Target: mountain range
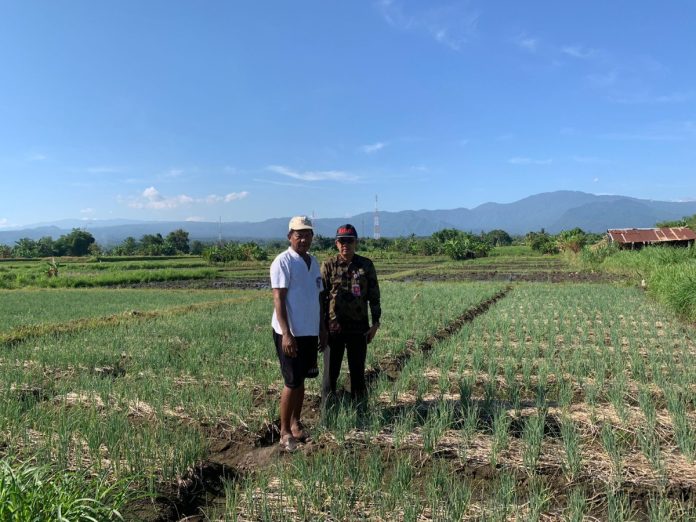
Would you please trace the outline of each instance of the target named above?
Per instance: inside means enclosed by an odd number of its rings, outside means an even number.
[[[670,202],[639,199],[617,195],[597,195],[575,191],[557,191],[533,195],[511,203],[486,203],[472,209],[460,208],[445,210],[410,210],[395,212],[379,211],[380,230],[382,237],[427,236],[446,227],[475,232],[502,229],[513,235],[544,229],[551,233],[578,227],[588,232],[604,232],[610,228],[638,228],[653,227],[658,221],[674,220],[696,214],[696,201],[684,202]],[[38,239],[45,236],[57,238],[75,228],[87,229],[101,246],[113,246],[129,236],[139,239],[145,234],[166,234],[180,228],[188,231],[190,240],[215,241],[221,235],[223,239],[246,240],[281,239],[285,237],[289,216],[256,222],[179,222],[120,220],[99,221],[64,220],[50,223],[41,223],[23,228],[0,231],[0,244],[12,245],[21,238]],[[368,212],[348,218],[318,218],[314,221],[316,233],[331,237],[338,226],[350,221],[362,236],[372,236],[374,213]]]

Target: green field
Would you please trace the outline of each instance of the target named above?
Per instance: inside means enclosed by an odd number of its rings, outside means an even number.
[[[258,287],[267,277],[268,261],[210,267],[192,258],[157,261],[72,262],[62,265],[58,278],[46,278],[40,262],[0,264],[7,290],[0,291],[0,451],[8,470],[43,465],[63,477],[63,490],[76,483],[84,495],[97,496],[129,520],[280,520],[696,520],[696,331],[636,287],[578,273],[559,256],[537,256],[525,249],[502,249],[489,258],[463,262],[384,254],[372,256],[382,281],[382,326],[368,353],[369,404],[363,410],[345,399],[323,419],[320,415],[318,381],[308,381],[305,419],[314,439],[292,455],[278,453],[277,443],[278,398],[282,382],[271,338],[272,301],[269,289]],[[124,274],[154,273],[180,270],[181,281],[172,287],[123,288]],[[48,288],[61,278],[94,282],[103,288]],[[209,271],[204,280],[231,283],[203,289],[185,271]],[[0,500],[12,491],[0,468]],[[147,277],[135,286],[150,286]]]

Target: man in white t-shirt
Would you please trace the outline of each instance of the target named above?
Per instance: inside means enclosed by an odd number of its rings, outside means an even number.
[[[301,413],[304,397],[304,381],[310,369],[315,368],[319,344],[325,347],[327,335],[321,321],[320,296],[323,287],[319,264],[314,256],[308,253],[313,237],[312,221],[307,216],[297,216],[290,219],[288,237],[290,247],[275,258],[270,269],[271,286],[273,291],[274,309],[272,320],[274,341],[284,381],[280,404],[280,448],[290,451],[295,450],[298,442],[307,442],[309,435],[301,423]]]

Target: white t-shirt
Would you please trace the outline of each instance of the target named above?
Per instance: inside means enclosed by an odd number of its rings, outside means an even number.
[[[270,266],[271,288],[287,288],[286,308],[290,330],[293,336],[319,336],[320,318],[320,311],[319,294],[323,289],[323,285],[318,261],[310,254],[311,262],[309,269],[304,259],[290,247],[284,252],[278,255]],[[283,334],[274,309],[272,320],[273,330],[279,334]]]

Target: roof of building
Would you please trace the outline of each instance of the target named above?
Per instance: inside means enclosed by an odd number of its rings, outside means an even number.
[[[634,228],[618,229],[610,229],[607,231],[611,240],[620,243],[653,243],[696,240],[696,233],[687,227],[663,227],[661,228],[646,228],[638,229]]]

